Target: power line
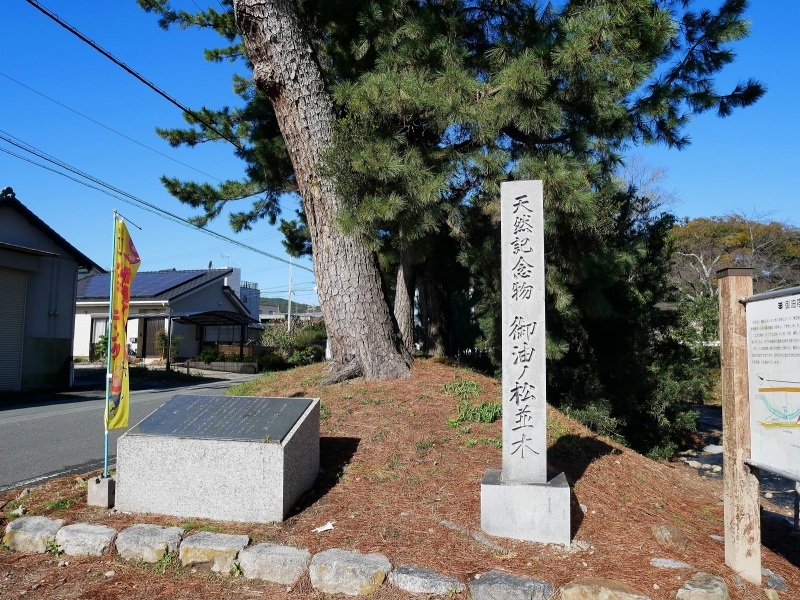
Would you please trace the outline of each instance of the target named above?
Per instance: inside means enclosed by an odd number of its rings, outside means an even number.
[[[96,120],[29,86],[0,71],[0,75],[22,87],[48,100],[101,127],[134,143],[160,155],[172,161],[182,165],[206,176],[221,182],[221,179],[174,158],[104,124]]]
[[[78,180],[62,172],[36,162],[2,148],[0,150],[10,155],[30,163],[107,194],[124,202],[138,206],[143,209],[175,222],[225,241],[229,243],[285,263],[289,264],[289,260],[271,254],[238,241],[206,228],[200,227],[187,220],[105,182],[64,162],[44,152],[0,129],[0,139],[20,149],[94,183],[106,189],[102,189]],[[300,265],[295,266],[313,273],[313,269]],[[110,189],[114,194],[105,191]]]
[[[236,141],[226,136],[216,128],[202,119],[196,112],[185,106],[120,60],[97,44],[74,27],[63,20],[57,15],[45,7],[35,0],[25,0],[32,6],[99,52],[144,84],[160,95],[165,99],[186,113],[190,115],[200,123],[233,145],[242,152],[245,149]]]

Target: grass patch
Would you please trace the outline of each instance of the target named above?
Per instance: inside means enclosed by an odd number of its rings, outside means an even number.
[[[459,401],[456,408],[459,420],[463,422],[486,423],[491,423],[498,419],[502,414],[502,408],[499,402],[483,401],[476,405],[469,404],[465,401]]]
[[[420,452],[426,451],[434,446],[434,441],[428,440],[418,440],[415,444],[416,450]]]
[[[462,400],[466,400],[472,397],[479,395],[481,391],[481,387],[477,382],[468,380],[456,380],[458,381],[449,382],[443,385],[441,390],[446,394],[451,395]]]
[[[55,556],[59,556],[63,552],[58,544],[54,538],[47,541],[45,548],[45,552],[51,554]]]
[[[141,568],[152,571],[158,575],[164,576],[169,573],[177,574],[181,569],[181,565],[177,553],[171,553],[165,552],[163,556],[154,564],[144,563],[139,563]]]
[[[480,423],[492,423],[502,415],[502,407],[500,403],[491,401],[482,401],[477,404],[472,404],[471,399],[477,397],[482,391],[481,386],[475,381],[461,379],[443,384],[441,391],[457,398],[456,408],[457,416],[447,421],[448,426],[456,428],[465,422]]]
[[[271,373],[266,375],[243,382],[229,387],[225,392],[225,396],[257,396],[261,390],[267,379],[271,378],[273,374]]]
[[[547,421],[547,440],[552,443],[570,433],[569,427],[563,422],[555,418],[549,418]]]
[[[65,510],[69,508],[80,501],[76,498],[62,498],[57,500],[45,502],[45,507],[50,510]]]
[[[220,531],[218,526],[207,522],[198,521],[194,519],[190,519],[178,526],[183,528],[184,532],[195,531],[202,532],[217,533]]]

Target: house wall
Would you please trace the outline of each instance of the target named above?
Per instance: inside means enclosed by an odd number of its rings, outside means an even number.
[[[21,382],[21,389],[41,387],[69,385],[70,379],[78,262],[49,236],[28,221],[14,209],[7,207],[0,209],[0,241],[55,254],[59,256],[40,256],[4,249],[0,254],[0,265],[27,271],[26,309],[23,338]]]
[[[257,321],[259,320],[259,313],[260,309],[259,305],[260,299],[260,291],[256,288],[250,288],[242,287],[240,290],[240,297],[242,301],[248,309],[250,314],[250,317]]]

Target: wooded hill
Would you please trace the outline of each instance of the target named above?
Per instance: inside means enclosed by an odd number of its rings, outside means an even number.
[[[288,300],[281,298],[269,298],[261,297],[259,302],[260,306],[278,306],[281,313],[288,313]],[[321,312],[321,308],[316,305],[303,304],[292,301],[292,313],[296,314],[312,312]]]

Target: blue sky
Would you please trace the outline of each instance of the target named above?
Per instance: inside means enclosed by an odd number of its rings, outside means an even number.
[[[227,144],[204,145],[194,149],[172,149],[154,133],[155,127],[175,127],[184,124],[179,110],[23,0],[4,3],[4,50],[0,65],[0,132],[21,140],[131,194],[187,219],[196,213],[165,193],[158,179],[163,174],[189,179],[239,179],[244,168]],[[719,78],[722,91],[751,76],[765,83],[769,92],[758,104],[722,120],[712,114],[697,117],[688,130],[694,143],[682,152],[657,147],[631,149],[647,164],[667,170],[662,187],[677,198],[668,208],[678,216],[699,217],[738,212],[763,215],[800,225],[795,193],[800,129],[795,109],[800,92],[800,39],[793,30],[800,19],[800,3],[756,0],[747,12],[752,24],[751,37],[734,47],[739,57]],[[0,187],[13,186],[18,198],[74,245],[103,267],[109,266],[114,208],[142,230],[129,227],[143,261],[142,270],[206,268],[208,264],[240,267],[245,280],[257,282],[264,295],[287,296],[288,265],[178,225],[126,203],[0,152]],[[193,108],[238,104],[229,82],[234,66],[205,62],[201,50],[219,45],[220,40],[214,33],[159,29],[156,16],[143,12],[133,0],[41,0],[45,6],[182,103]],[[210,225],[215,231],[286,259],[278,231],[262,222],[249,232],[233,234],[224,217]],[[315,303],[312,272],[294,269],[295,301]],[[14,82],[9,77],[163,154],[150,151],[89,121]],[[212,0],[175,0],[176,6],[192,11]],[[285,201],[286,217],[291,219],[295,205]],[[1,140],[0,148],[24,154]],[[310,259],[300,263],[310,268]]]

